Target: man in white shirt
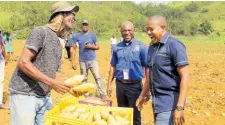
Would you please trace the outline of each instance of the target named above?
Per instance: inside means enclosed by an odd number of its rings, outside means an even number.
[[[110,38],[111,50],[111,55],[113,51],[113,48],[116,44],[117,43],[117,39],[116,39],[115,35],[112,35],[111,40]]]

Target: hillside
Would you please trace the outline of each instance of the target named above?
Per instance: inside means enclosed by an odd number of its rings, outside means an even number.
[[[109,36],[113,34],[119,35],[120,26],[123,21],[129,20],[133,22],[135,26],[137,32],[144,32],[146,23],[147,17],[156,14],[160,14],[166,16],[168,23],[168,30],[171,34],[175,35],[190,36],[201,35],[205,35],[211,37],[223,37],[225,34],[225,2],[203,2],[199,1],[191,2],[168,2],[164,4],[154,4],[150,2],[138,4],[131,2],[118,2],[120,1],[112,2],[88,2],[84,1],[76,2],[78,1],[73,2],[69,2],[73,5],[80,5],[80,12],[76,15],[77,22],[74,26],[74,32],[78,32],[80,28],[81,21],[84,19],[88,19],[90,23],[90,27],[97,35],[102,36]],[[22,39],[26,38],[30,31],[34,27],[46,24],[50,15],[50,7],[55,2],[44,2],[40,1],[32,2],[25,1],[11,2],[6,2],[0,1],[0,29],[12,32],[18,39]]]
[[[225,34],[225,2],[218,2],[214,1],[208,2],[210,1],[205,2],[195,1],[194,3],[196,4],[198,8],[197,11],[193,12],[188,12],[189,16],[190,14],[191,19],[193,19],[197,22],[199,23],[205,20],[209,20],[207,21],[211,22],[214,32],[212,35],[214,35],[214,37],[217,32],[221,33],[221,36],[224,36]],[[173,8],[178,8],[184,10],[185,10],[185,6],[189,6],[187,5],[191,2],[172,2],[174,3],[170,3],[167,5]]]

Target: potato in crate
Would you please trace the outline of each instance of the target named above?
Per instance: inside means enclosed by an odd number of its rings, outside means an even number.
[[[45,125],[77,125],[87,125],[83,120],[77,119],[78,115],[77,117],[75,113],[74,113],[75,111],[82,112],[86,112],[87,106],[88,105],[81,105],[76,103],[78,102],[69,101],[67,102],[61,102],[51,110],[47,113],[46,118]]]
[[[106,124],[125,125],[132,125],[133,121],[133,109],[131,108],[108,107],[102,106],[93,106],[81,104],[77,104],[73,102],[60,102],[55,108],[48,112],[46,118],[45,125],[97,125]]]
[[[88,125],[86,123],[74,120],[68,119],[65,120],[65,119],[54,117],[49,116],[47,117],[46,118],[45,125]]]
[[[96,114],[95,113],[94,119],[96,119],[92,122],[87,124],[88,125],[133,125],[133,109],[131,108],[112,107],[95,106],[94,106],[95,108],[93,110],[98,113]],[[100,115],[100,119],[98,114],[99,113]],[[96,117],[98,118],[95,118]]]
[[[87,97],[87,98],[79,100],[79,104],[84,104],[96,106],[112,106],[112,101],[110,100],[103,100],[99,98],[95,97]]]
[[[75,97],[71,95],[66,94],[68,95],[64,95],[66,96],[62,98],[59,100],[59,103],[64,102],[72,102],[76,104],[80,101],[79,100],[86,98],[84,96],[76,97]]]

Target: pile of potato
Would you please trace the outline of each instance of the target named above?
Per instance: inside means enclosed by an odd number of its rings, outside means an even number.
[[[82,75],[77,75],[75,76],[70,78],[64,81],[66,85],[71,85],[73,88],[70,90],[70,94],[76,97],[80,96],[88,92],[94,91],[97,87],[96,84],[91,83],[87,83],[81,84],[84,79],[84,76]]]
[[[103,110],[98,112],[99,111],[95,111],[89,110],[87,109],[82,107],[76,108],[76,106],[72,105],[70,105],[61,110],[60,116],[64,118],[67,118],[81,120],[86,122],[95,124],[110,125],[129,125],[131,124],[129,120],[128,119],[129,114],[127,110],[125,109],[118,111],[104,111],[104,108]]]
[[[83,75],[78,75],[74,76],[70,78],[68,78],[68,79],[64,81],[66,85],[72,85],[73,87],[78,85],[81,84],[84,79],[85,76]]]

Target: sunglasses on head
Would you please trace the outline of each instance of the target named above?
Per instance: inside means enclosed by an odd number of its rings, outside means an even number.
[[[86,23],[81,24],[84,26],[88,26],[88,24]]]

